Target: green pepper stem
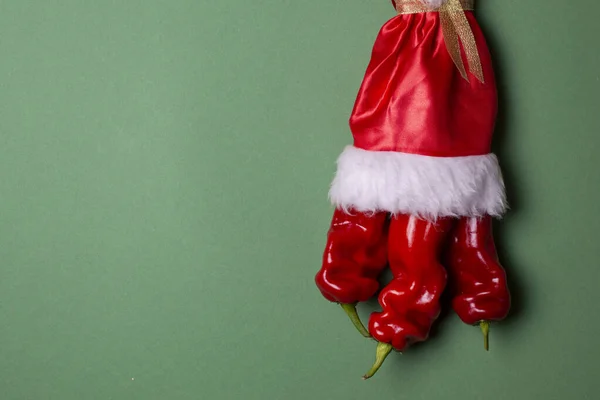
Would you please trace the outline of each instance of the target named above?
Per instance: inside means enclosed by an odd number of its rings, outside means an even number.
[[[480,322],[480,327],[484,337],[484,347],[486,351],[489,351],[489,342],[490,322],[488,321],[484,321]]]
[[[346,313],[358,331],[366,338],[370,338],[370,334],[361,321],[356,308],[356,304],[351,304],[343,303],[340,304],[342,308]]]
[[[385,360],[392,350],[393,348],[391,344],[379,342],[377,346],[376,355],[376,360],[373,366],[369,372],[363,376],[363,380],[366,380],[374,376],[383,364]]]

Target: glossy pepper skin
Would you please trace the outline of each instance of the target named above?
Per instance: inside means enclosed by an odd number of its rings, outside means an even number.
[[[368,300],[376,293],[379,288],[378,276],[387,265],[387,251],[388,213],[380,213],[368,214],[352,211],[347,212],[337,208],[334,213],[327,237],[327,242],[323,256],[322,267],[316,275],[315,281],[323,296],[330,301],[345,304],[352,304]]]
[[[392,218],[389,231],[388,254],[389,262],[394,278],[379,294],[379,303],[384,311],[371,314],[369,325],[369,333],[380,343],[391,344],[397,351],[403,351],[409,344],[426,340],[433,323],[440,313],[440,297],[446,285],[447,272],[440,262],[441,253],[446,239],[455,221],[450,218],[441,218],[434,222],[427,221],[411,215],[397,215]]]
[[[505,272],[498,259],[492,232],[492,220],[490,216],[480,218],[472,217],[466,217],[459,220],[452,233],[450,245],[447,255],[447,266],[449,270],[453,298],[452,303],[453,308],[463,322],[472,325],[484,322],[503,320],[510,310],[511,301]]]

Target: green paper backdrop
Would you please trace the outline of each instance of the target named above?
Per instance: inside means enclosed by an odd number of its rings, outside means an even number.
[[[483,351],[479,330],[463,325],[451,312],[442,317],[430,342],[391,358],[372,382],[359,380],[374,359],[374,343],[360,338],[338,308],[322,299],[313,284],[331,214],[326,194],[338,153],[351,139],[346,123],[378,29],[394,13],[387,1],[197,0],[4,0],[0,2],[0,400],[308,399],[327,400],[370,399],[595,399],[599,390],[600,216],[600,101],[599,2],[481,0],[477,11],[495,57],[502,94],[501,113],[495,146],[505,171],[513,211],[497,227],[497,241],[511,281],[515,304],[510,320],[493,328],[490,354]],[[378,305],[373,302],[360,308],[363,319]]]

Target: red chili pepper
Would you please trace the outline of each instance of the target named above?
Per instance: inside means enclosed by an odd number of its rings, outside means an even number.
[[[454,295],[452,303],[453,308],[464,323],[471,325],[480,325],[484,335],[484,347],[489,350],[489,321],[499,321],[506,317],[510,308],[510,294],[507,284],[505,271],[499,263],[492,233],[492,217],[476,218],[460,218],[452,234],[451,243],[448,253],[447,262],[450,274],[451,285]]]
[[[390,225],[388,248],[390,268],[395,278],[380,292],[379,302],[384,311],[371,314],[369,332],[378,341],[377,356],[374,366],[363,378],[368,379],[374,375],[392,350],[402,351],[412,343],[427,340],[431,326],[440,313],[440,297],[446,285],[447,274],[439,259],[444,242],[454,223],[453,218],[440,218],[435,223],[410,215],[398,215],[393,218]]]
[[[389,222],[387,212],[368,214],[352,211],[346,212],[340,209],[336,209],[333,216],[327,239],[327,243],[323,257],[322,267],[316,275],[315,280],[317,285],[324,297],[330,301],[340,303],[356,327],[364,336],[369,337],[369,333],[361,322],[356,311],[356,303],[370,299],[376,293],[379,288],[378,276],[387,265],[387,234]]]

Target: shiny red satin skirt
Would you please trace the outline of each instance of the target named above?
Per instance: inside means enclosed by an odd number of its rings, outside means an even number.
[[[481,83],[470,73],[468,82],[461,76],[446,48],[439,13],[435,12],[399,15],[387,22],[380,31],[350,119],[350,125],[356,147],[373,151],[391,151],[442,157],[481,155],[489,153],[497,110],[497,94],[491,58],[482,32],[471,11],[465,11],[475,37],[483,69],[485,83]],[[463,50],[464,65],[468,64]]]

